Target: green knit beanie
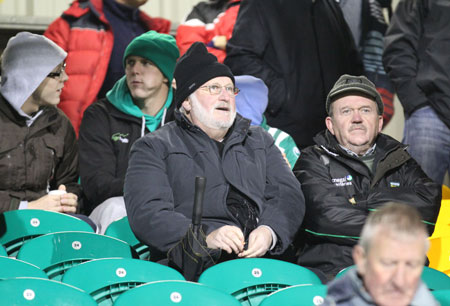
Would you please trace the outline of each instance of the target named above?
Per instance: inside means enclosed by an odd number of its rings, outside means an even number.
[[[133,55],[142,57],[154,63],[159,69],[165,77],[169,80],[169,84],[172,82],[174,70],[177,58],[179,57],[179,51],[177,47],[175,38],[173,36],[166,34],[162,34],[155,31],[149,31],[132,40],[125,50],[123,58],[124,67],[126,66],[125,63],[127,57]]]

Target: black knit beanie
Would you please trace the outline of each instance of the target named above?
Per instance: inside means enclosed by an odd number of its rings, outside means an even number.
[[[178,109],[184,100],[192,93],[206,82],[216,77],[223,76],[229,77],[235,85],[235,79],[230,69],[225,65],[218,62],[216,56],[208,52],[204,44],[196,41],[178,61],[175,67],[174,76],[177,88],[175,95],[175,102]]]

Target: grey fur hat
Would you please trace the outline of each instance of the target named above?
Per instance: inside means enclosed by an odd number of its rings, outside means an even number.
[[[20,109],[24,103],[32,94],[52,70],[62,62],[66,58],[67,54],[63,49],[44,36],[27,32],[20,32],[15,36],[10,38],[2,55],[1,64],[1,76],[0,91],[3,96],[20,115],[25,116],[27,115]]]

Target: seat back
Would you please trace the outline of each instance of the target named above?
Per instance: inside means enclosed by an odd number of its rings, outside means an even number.
[[[430,247],[427,254],[428,258],[430,262],[429,266],[445,273],[450,276],[450,204],[450,189],[446,186],[442,184],[442,198],[441,205],[438,217],[435,225],[433,234],[430,238]]]
[[[442,200],[449,199],[450,199],[450,188],[445,185],[442,185]]]
[[[139,286],[120,295],[114,304],[116,306],[142,305],[169,306],[173,305],[180,306],[240,306],[240,303],[230,295],[210,287],[196,283],[184,281],[158,281]]]
[[[432,291],[432,293],[435,298],[442,306],[449,305],[450,305],[450,289],[445,289],[447,290],[438,290]]]
[[[39,306],[43,305],[50,306],[77,306],[81,305],[86,306],[93,306],[97,305],[91,296],[79,289],[59,282],[46,279],[36,278],[15,278],[0,281],[0,305],[33,306]]]
[[[112,305],[118,296],[129,289],[145,283],[161,280],[184,280],[184,277],[177,271],[169,267],[156,263],[137,259],[121,258],[109,258],[103,259],[92,260],[73,267],[66,271],[62,279],[62,282],[72,285],[85,291],[90,294],[99,305]]]
[[[105,232],[105,235],[120,239],[126,242],[132,246],[136,251],[140,259],[149,260],[150,258],[150,252],[148,246],[139,241],[133,233],[129,224],[128,217],[124,217],[120,219],[111,223],[107,228]]]
[[[424,267],[421,278],[426,284],[430,290],[435,290],[450,289],[450,277],[448,276],[444,273],[429,267]]]
[[[20,277],[29,277],[48,278],[45,272],[36,266],[23,261],[12,258],[4,257],[0,257],[0,279],[6,279]]]
[[[241,302],[242,305],[257,305],[269,294],[282,288],[294,285],[305,284],[322,284],[319,278],[311,271],[298,265],[274,259],[258,258],[249,258],[232,260],[220,263],[204,271],[199,278],[199,282],[221,290],[232,295]]]
[[[3,245],[0,244],[0,256],[7,256],[7,254],[6,250],[3,246]]]
[[[41,210],[25,209],[23,210],[14,210],[5,212],[0,215],[0,244],[4,245],[9,256],[16,256],[19,249],[25,241],[41,235],[54,232],[69,231],[76,231],[93,232],[92,227],[82,220],[66,214]]]
[[[26,242],[19,251],[17,258],[33,264],[44,270],[50,279],[61,280],[62,276],[67,269],[82,262],[94,259],[115,257],[124,258],[132,258],[135,254],[130,245],[118,239],[93,233],[81,232],[59,232],[40,236]]]
[[[301,306],[322,305],[326,296],[327,292],[327,285],[297,285],[281,289],[272,293],[265,298],[259,306]]]

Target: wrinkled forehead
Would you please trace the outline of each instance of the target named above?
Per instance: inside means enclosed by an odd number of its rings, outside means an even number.
[[[207,86],[209,85],[216,84],[224,86],[228,86],[229,85],[233,86],[233,82],[231,79],[231,78],[224,76],[218,76],[220,77],[216,77],[209,80],[203,84],[201,85],[203,86]]]
[[[347,107],[354,108],[368,107],[372,108],[376,108],[377,106],[376,102],[372,99],[368,97],[360,95],[347,95],[342,97],[335,100],[331,105],[332,107],[339,108]]]

